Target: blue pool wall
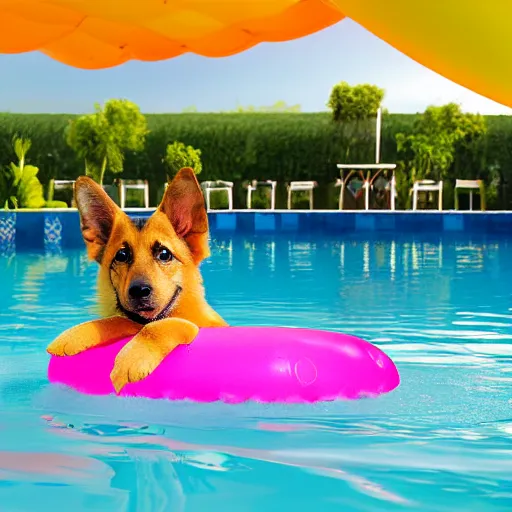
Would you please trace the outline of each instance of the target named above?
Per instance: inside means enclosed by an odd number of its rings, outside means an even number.
[[[512,212],[492,212],[380,211],[374,212],[368,211],[244,211],[219,211],[209,212],[210,229],[212,236],[240,232],[247,234],[262,233],[296,233],[321,232],[333,234],[340,233],[378,232],[399,233],[467,233],[512,234]],[[28,250],[40,250],[46,248],[67,249],[84,247],[79,225],[79,216],[76,209],[58,210],[40,210],[0,211],[0,253]],[[136,217],[149,217],[155,210],[127,209],[126,214]]]

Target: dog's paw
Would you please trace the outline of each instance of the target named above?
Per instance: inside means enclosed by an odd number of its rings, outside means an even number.
[[[70,356],[75,355],[88,349],[89,347],[87,341],[78,337],[74,337],[65,332],[48,345],[47,351],[50,355],[57,356]]]
[[[120,317],[110,317],[103,319],[89,321],[70,328],[57,337],[47,348],[47,352],[55,356],[69,356],[74,355],[94,347],[113,342],[121,337],[134,336],[141,330],[141,326],[127,319]]]
[[[117,394],[121,391],[126,384],[140,381],[152,373],[163,360],[163,356],[161,352],[152,349],[146,344],[133,340],[124,347],[117,355],[113,369],[110,375],[112,383]]]
[[[130,382],[138,382],[152,373],[160,364],[177,346],[190,344],[195,338],[199,331],[197,325],[185,320],[177,318],[167,318],[148,324],[127,344],[123,348],[117,355],[113,369],[110,375],[115,391],[118,395],[123,387]]]

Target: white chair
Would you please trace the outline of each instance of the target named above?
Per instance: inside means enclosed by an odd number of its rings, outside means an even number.
[[[456,179],[455,191],[455,209],[458,210],[459,208],[459,190],[469,190],[469,208],[471,212],[473,209],[473,192],[476,191],[480,193],[481,211],[485,210],[485,191],[482,180],[466,180]]]
[[[287,187],[288,193],[287,208],[291,210],[292,202],[292,192],[298,192],[305,191],[309,193],[309,199],[310,209],[313,209],[313,189],[317,186],[317,182],[313,181],[291,181]]]
[[[53,194],[55,190],[67,190],[71,189],[72,196],[71,205],[73,207],[75,206],[74,191],[75,184],[75,180],[57,180],[51,179],[49,186],[52,191],[51,196],[53,200]]]
[[[205,196],[207,210],[210,210],[210,198],[211,192],[226,192],[228,200],[228,210],[233,210],[233,199],[232,192],[234,184],[231,182],[220,180],[215,181],[205,181],[201,183]]]
[[[128,180],[118,179],[117,183],[119,195],[119,200],[121,209],[125,209],[126,197],[126,190],[142,190],[144,197],[144,204],[145,208],[149,208],[149,185],[147,180]]]
[[[415,182],[411,191],[413,195],[413,211],[417,210],[418,196],[420,192],[438,192],[438,208],[440,212],[443,208],[442,205],[443,181],[436,182],[433,180],[421,180]]]
[[[275,209],[275,198],[276,188],[277,182],[272,180],[260,181],[253,180],[247,187],[247,208],[251,210],[252,202],[252,192],[255,192],[259,186],[264,187],[270,187],[271,196],[270,197],[270,203],[271,201],[270,209],[273,210]]]

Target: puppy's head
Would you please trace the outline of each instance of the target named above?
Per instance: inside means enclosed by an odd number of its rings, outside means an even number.
[[[96,260],[100,265],[100,279],[103,290],[107,286],[112,292],[116,311],[142,324],[170,316],[177,305],[183,292],[201,293],[201,279],[197,268],[200,262],[209,255],[208,238],[208,221],[202,192],[192,169],[186,168],[180,171],[169,185],[157,210],[149,219],[131,219],[113,202],[99,185],[87,177],[79,177],[75,187],[75,197],[80,216],[82,233],[90,259]]]

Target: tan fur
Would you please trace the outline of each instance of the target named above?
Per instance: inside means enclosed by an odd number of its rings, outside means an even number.
[[[169,185],[160,206],[141,230],[123,213],[100,187],[89,178],[81,177],[76,181],[75,196],[80,215],[82,232],[90,259],[96,260],[100,266],[98,278],[98,298],[102,320],[84,323],[65,332],[48,346],[48,353],[59,356],[71,355],[125,336],[136,336],[118,353],[111,378],[117,393],[129,382],[135,382],[149,375],[176,346],[192,342],[201,327],[226,326],[225,322],[205,300],[202,278],[198,266],[201,261],[210,254],[208,244],[208,221],[202,192],[191,168],[181,170]],[[129,294],[130,286],[139,279],[151,285],[152,290],[149,307],[153,310],[131,310],[133,298]],[[156,256],[155,247],[165,247],[175,256],[170,262],[162,262]],[[119,250],[127,247],[131,256],[128,264],[114,261]],[[175,303],[171,300],[178,287],[181,291]],[[133,321],[133,313],[141,322]],[[175,304],[168,312],[169,304]],[[163,318],[153,319],[164,314]]]

